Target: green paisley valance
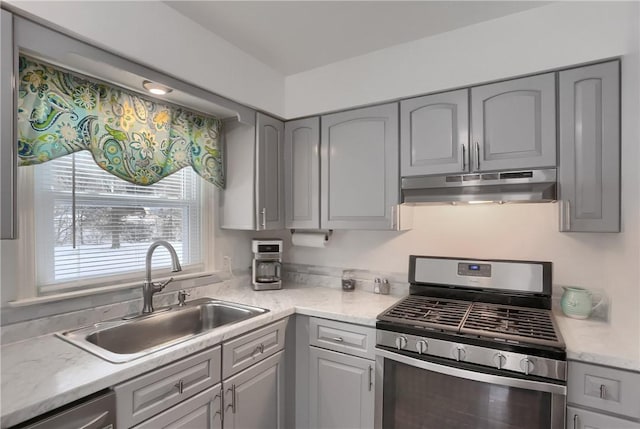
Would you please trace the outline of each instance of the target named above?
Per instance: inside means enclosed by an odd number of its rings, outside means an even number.
[[[140,185],[150,185],[186,166],[190,166],[204,179],[220,187],[224,187],[223,157],[220,139],[221,121],[211,117],[206,117],[181,108],[155,102],[119,88],[91,81],[20,55],[19,62],[18,122],[18,145],[19,165],[38,164],[82,150],[90,151],[96,163],[104,170],[132,183]]]

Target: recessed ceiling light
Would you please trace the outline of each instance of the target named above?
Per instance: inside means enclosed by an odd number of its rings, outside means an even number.
[[[158,95],[165,95],[173,91],[172,90],[172,89],[154,82],[153,82],[147,80],[143,81],[143,87],[148,91],[153,94]]]

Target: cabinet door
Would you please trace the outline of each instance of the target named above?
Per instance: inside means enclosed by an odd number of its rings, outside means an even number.
[[[274,429],[284,427],[284,352],[281,351],[244,371],[224,381],[225,403],[224,425],[226,429]]]
[[[13,19],[11,13],[0,9],[0,191],[0,239],[12,239],[16,238],[16,161],[16,141],[14,138],[15,110],[14,71],[18,71],[14,64],[13,35]]]
[[[256,123],[257,130],[256,143],[256,186],[256,208],[257,230],[284,229],[284,195],[283,160],[284,124],[280,121],[257,112]]]
[[[134,427],[134,429],[222,429],[221,408],[222,410],[222,391],[221,384],[218,384],[166,411]]]
[[[410,176],[454,173],[468,171],[468,136],[469,132],[468,109],[468,89],[454,91],[406,100],[401,102],[401,173],[403,177]]]
[[[472,136],[471,140],[472,170],[500,170],[549,167],[556,167],[556,121],[555,98],[555,73],[539,75],[471,88],[471,110]]]
[[[398,121],[398,103],[393,103],[323,116],[321,122],[321,165],[322,179],[321,194],[321,227],[329,229],[360,229],[383,230],[395,229],[395,209],[399,202]]]
[[[640,423],[630,421],[609,416],[569,406],[567,409],[567,428],[576,429],[640,429]]]
[[[285,207],[285,228],[320,229],[320,172],[319,149],[319,117],[310,118],[287,122],[285,126],[284,159]]]
[[[604,63],[560,72],[559,106],[560,146],[559,190],[562,203],[560,227],[561,231],[610,232],[620,232],[620,102],[619,61]]]
[[[373,373],[375,362],[360,358],[326,350],[310,347],[310,428],[316,428],[329,429],[333,428],[368,429],[374,427],[374,377]]]

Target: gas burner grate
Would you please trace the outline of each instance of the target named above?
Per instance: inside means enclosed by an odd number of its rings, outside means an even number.
[[[424,327],[457,332],[464,317],[471,304],[467,302],[454,300],[430,298],[416,295],[417,296],[410,296],[398,303],[383,314],[379,316],[379,320],[402,323],[420,327]]]
[[[534,309],[476,302],[471,307],[459,332],[520,342],[552,346],[556,347],[563,344],[558,337],[554,322],[549,310]]]

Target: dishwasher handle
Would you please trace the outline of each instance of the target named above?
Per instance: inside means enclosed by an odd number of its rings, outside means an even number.
[[[99,415],[89,422],[79,427],[78,429],[100,429],[104,428],[105,421],[108,416],[110,412],[109,410],[103,412]]]

